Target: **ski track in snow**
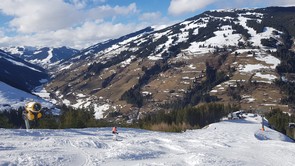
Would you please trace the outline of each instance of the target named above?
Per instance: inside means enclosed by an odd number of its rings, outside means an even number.
[[[4,129],[0,129],[0,165],[129,165],[202,165],[215,166],[226,165],[293,165],[295,161],[295,144],[285,136],[267,127],[265,132],[260,130],[261,124],[261,117],[248,117],[244,120],[239,120],[223,121],[219,123],[214,123],[203,129],[195,130],[191,130],[181,133],[171,133],[157,132],[135,129],[119,128],[118,142],[112,140],[111,128],[97,128],[56,130],[43,129],[45,130]]]

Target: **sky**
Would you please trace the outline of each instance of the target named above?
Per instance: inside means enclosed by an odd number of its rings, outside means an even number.
[[[171,25],[189,18],[208,10],[236,8],[256,8],[272,6],[295,6],[295,0],[252,0],[250,4],[248,0],[1,0],[0,7],[0,47],[21,46],[51,46],[55,47],[62,46],[66,46],[78,49],[85,48],[97,43],[107,40],[117,38],[149,26],[161,27]]]

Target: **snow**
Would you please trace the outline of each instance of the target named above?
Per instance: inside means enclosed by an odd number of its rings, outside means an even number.
[[[226,46],[234,45],[232,46],[234,46],[238,44],[239,40],[242,40],[242,36],[239,34],[233,34],[234,30],[232,30],[232,26],[223,26],[222,25],[221,30],[214,32],[215,36],[205,41],[204,44],[208,46],[208,45],[221,47]]]
[[[262,82],[270,84],[276,79],[279,78],[275,75],[270,73],[265,73],[265,71],[271,72],[275,71],[276,67],[280,64],[281,61],[277,58],[271,55],[266,53],[264,50],[250,49],[241,49],[236,51],[236,52],[243,53],[250,51],[251,51],[251,55],[250,57],[248,53],[245,57],[249,57],[254,58],[263,63],[249,64],[239,64],[239,72],[244,73],[253,73],[255,74],[255,78],[259,78],[260,79],[255,81],[260,82]],[[244,55],[240,55],[238,56],[242,56]]]
[[[109,110],[111,106],[109,104],[97,105],[99,104],[94,104],[95,118],[96,119],[103,119],[104,117],[104,115],[105,111]]]
[[[217,93],[219,91],[215,90],[212,90],[209,92],[213,93]]]
[[[133,61],[132,60],[136,58],[133,54],[131,57],[122,62],[121,63],[121,67],[125,67],[129,65],[131,65],[129,64]]]
[[[247,20],[251,20],[251,19],[244,17],[240,14],[239,18],[240,23],[248,32],[251,36],[252,37],[248,40],[251,42],[252,42],[254,46],[259,46],[259,47],[263,48],[263,45],[261,43],[261,39],[269,39],[271,37],[275,38],[275,39],[279,37],[275,35],[273,35],[273,31],[278,31],[276,32],[282,33],[273,28],[269,27],[265,27],[264,32],[260,33],[258,33],[252,28],[247,26]]]
[[[152,93],[147,91],[143,91],[142,94],[144,96],[152,95]]]
[[[39,90],[33,93],[40,97],[44,99],[48,99],[49,101],[50,97],[50,93],[47,92],[45,88],[40,88],[42,89],[37,89]]]
[[[51,59],[53,58],[53,48],[49,48],[51,49],[48,51],[48,56],[40,62],[43,64],[47,64],[51,63]]]
[[[191,69],[196,69],[196,67],[192,64],[191,63],[188,67]]]
[[[73,64],[72,63],[59,69],[60,71],[68,69],[70,69]]]
[[[231,165],[293,165],[295,161],[295,144],[287,137],[265,126],[265,131],[260,130],[261,126],[261,117],[249,115],[244,119],[232,120],[228,120],[212,124],[206,128],[197,130],[191,130],[181,133],[173,133],[157,132],[128,128],[118,128],[118,141],[112,141],[111,127],[101,128],[71,129],[60,130],[38,129],[27,130],[19,129],[0,129],[0,165],[96,165],[126,165],[130,166],[147,165],[206,165],[210,166]]]
[[[233,46],[238,45],[239,40],[240,41],[244,42],[242,35],[233,33],[234,31],[231,25],[226,25],[221,27],[220,28],[219,30],[214,32],[215,36],[210,38],[203,42],[195,42],[191,43],[191,45],[187,50],[197,54],[203,54],[207,53],[212,52],[215,50],[213,47],[218,46],[216,47],[222,48],[225,46]],[[208,48],[210,45],[211,47],[212,48]],[[204,46],[205,47],[200,47],[200,46]]]
[[[13,108],[13,109],[17,109],[20,107],[24,107],[27,102],[34,101],[41,103],[42,107],[45,107],[50,108],[54,105],[40,98],[39,97],[20,90],[10,86],[0,81],[0,111],[3,110]]]
[[[10,53],[11,54],[23,54],[23,51],[20,51],[18,47],[11,47],[9,48],[0,48],[4,50],[5,50],[5,51]]]
[[[86,95],[79,93],[81,94],[77,94],[77,98],[78,97],[82,98],[87,96]]]
[[[266,68],[268,67],[261,64],[248,64],[243,67],[239,66],[241,67],[240,72],[251,72],[262,69],[262,68]]]
[[[279,59],[271,55],[265,55],[259,54],[254,58],[260,61],[263,61],[267,63],[268,64],[273,65],[269,68],[273,69],[277,69],[276,68],[281,62]]]
[[[64,98],[63,103],[66,105],[70,105],[71,103],[69,100],[65,99]]]
[[[148,59],[151,60],[156,61],[162,59],[164,59],[160,56],[148,56]]]
[[[274,75],[268,74],[264,74],[257,72],[259,73],[255,73],[255,76],[258,77],[269,80],[270,81],[272,81],[278,78]]]

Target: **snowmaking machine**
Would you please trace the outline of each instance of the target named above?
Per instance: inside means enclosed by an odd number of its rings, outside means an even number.
[[[26,103],[24,112],[23,113],[23,118],[25,122],[26,129],[30,129],[30,123],[32,120],[35,126],[38,124],[38,120],[42,117],[41,111],[42,107],[40,103],[36,102],[29,102],[27,103]]]

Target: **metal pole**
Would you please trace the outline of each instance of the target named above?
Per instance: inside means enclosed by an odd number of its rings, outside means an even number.
[[[262,114],[261,116],[262,120],[261,124],[262,122],[262,131],[265,131],[264,126],[264,119]]]

